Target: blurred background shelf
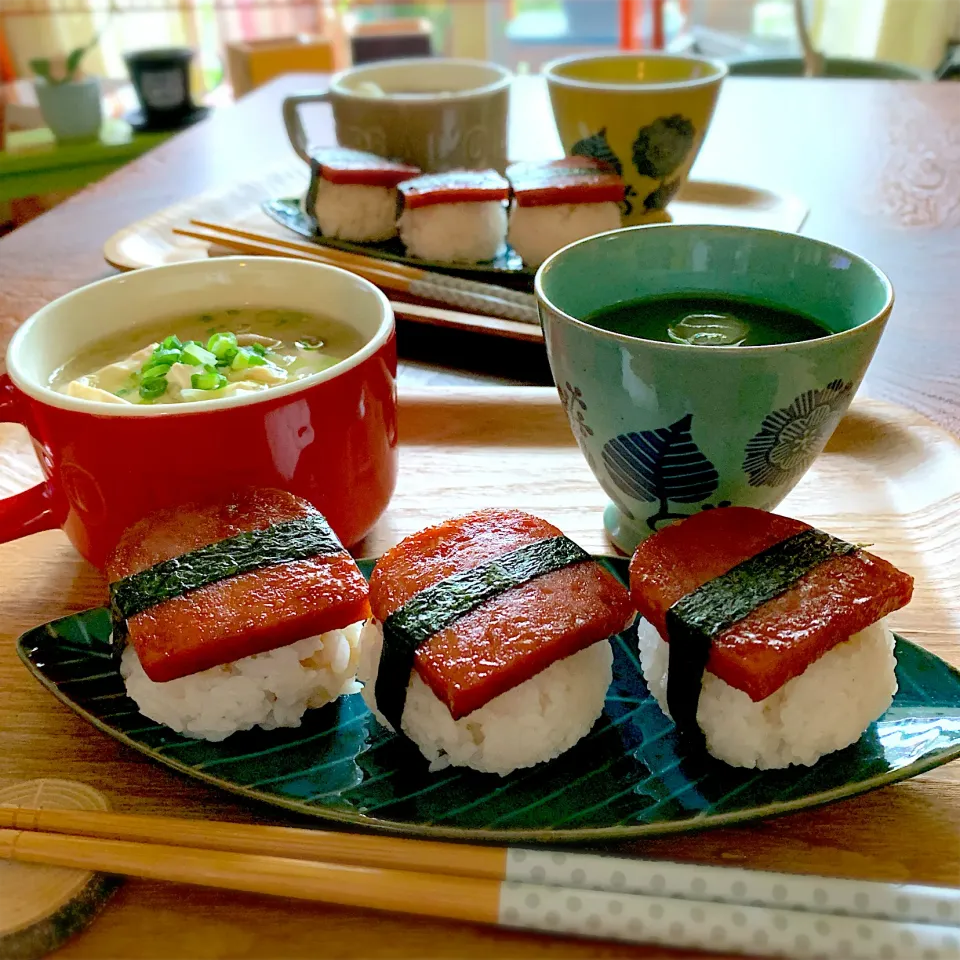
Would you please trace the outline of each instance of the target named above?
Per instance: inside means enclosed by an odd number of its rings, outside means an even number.
[[[0,0],[0,79],[5,70],[26,77],[30,57],[59,55],[102,30],[100,46],[91,56],[89,71],[103,77],[123,77],[123,52],[147,46],[188,46],[195,50],[194,82],[198,99],[225,81],[227,45],[264,43],[303,36],[326,39],[332,45],[334,69],[380,54],[375,48],[387,46],[390,55],[448,55],[487,58],[533,71],[552,51],[639,47],[696,48],[702,52],[736,59],[798,55],[791,0],[422,0],[418,2],[384,2],[380,0]],[[813,41],[830,57],[881,61],[932,72],[944,60],[950,40],[960,39],[960,0],[804,0]]]
[[[72,191],[92,183],[158,145],[170,136],[171,132],[134,134],[129,125],[121,120],[110,120],[104,124],[99,140],[93,142],[57,143],[49,129],[41,128],[9,134],[5,150],[0,153],[0,201],[15,199],[36,193]]]
[[[327,73],[356,63],[396,56],[453,56],[495,60],[520,73],[534,73],[550,58],[582,50],[663,49],[725,59],[738,76],[795,76],[801,71],[793,0],[423,0],[414,3],[377,0],[0,0],[0,84],[0,152],[0,181],[0,223],[11,224],[10,197],[21,204],[17,222],[44,209],[43,203],[30,206],[24,198],[52,187],[49,202],[101,177],[158,142],[137,137],[119,144],[109,132],[99,147],[56,149],[46,141],[47,160],[19,158],[24,149],[40,149],[49,134],[18,135],[42,126],[28,64],[37,56],[62,65],[69,51],[99,38],[82,64],[87,74],[99,77],[105,97],[104,115],[113,119],[129,116],[137,104],[130,87],[123,55],[147,47],[184,47],[195,52],[188,71],[192,102],[203,107],[225,105],[280,74],[298,71]],[[923,80],[960,77],[960,0],[803,0],[813,42],[825,55],[828,77]]]
[[[6,149],[0,151],[0,235],[32,219],[61,202],[77,191],[99,180],[162,143],[171,136],[171,132],[135,134],[125,120],[111,119],[104,123],[99,139],[93,142],[57,143],[49,129],[41,128],[12,132],[7,135]]]

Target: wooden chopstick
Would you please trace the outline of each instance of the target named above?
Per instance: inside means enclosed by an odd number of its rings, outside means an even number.
[[[924,923],[939,922],[960,926],[960,889],[854,880],[638,859],[567,851],[562,854],[536,849],[484,846],[269,825],[260,825],[96,811],[14,808],[0,807],[0,828],[84,836],[89,838],[178,845],[225,851],[486,879],[543,883],[551,886],[602,889],[613,892],[722,901],[734,906],[761,903],[780,908],[839,913],[884,919],[895,918]]]
[[[396,275],[400,279],[409,280],[409,275],[400,269],[401,265],[391,260],[383,260],[339,251],[334,248],[290,240],[266,234],[243,230],[226,225],[191,218],[189,225],[200,229],[246,241],[255,246],[264,243],[285,249],[309,259],[319,256],[328,261],[334,261],[348,269],[355,267],[369,268]]]
[[[283,857],[0,828],[0,858],[330,903],[343,906],[382,910],[527,929],[692,948],[805,958],[842,953],[850,957],[903,956],[960,957],[960,925],[882,920],[765,906],[737,906],[725,903],[531,883],[340,864]],[[460,846],[453,855],[460,862]]]
[[[453,874],[500,880],[505,879],[507,850],[501,847],[453,846],[449,843],[268,825],[257,825],[96,811],[13,808],[0,807],[0,828],[78,835],[92,838],[179,845],[225,851],[314,860],[433,873]]]
[[[303,251],[290,248],[272,238],[266,239],[247,239],[204,228],[174,227],[172,233],[217,244],[245,253],[301,259],[347,269],[384,289],[408,293],[412,295],[489,315],[532,324],[540,324],[534,298],[527,294],[520,294],[492,284],[480,284],[484,292],[463,289],[450,278],[437,274],[438,281],[413,279],[394,270],[384,268],[382,262],[369,258],[377,266],[357,265],[347,266],[326,254],[326,248]],[[527,301],[521,303],[516,301],[517,296],[527,297]]]
[[[262,234],[255,231],[243,230],[233,226],[194,218],[189,221],[192,226],[256,243],[264,242],[303,254],[308,257],[319,255],[329,260],[334,260],[346,267],[359,266],[379,269],[410,280],[410,269],[392,260],[384,260],[340,250],[335,248],[277,237],[271,234]]]
[[[358,253],[327,246],[319,247],[315,244],[292,240],[220,223],[192,218],[189,222],[196,226],[250,241],[263,241],[308,254],[322,250],[322,255],[348,268],[353,266],[364,267],[374,267],[392,272],[413,282],[421,281],[464,291],[471,291],[481,295],[488,293],[492,284],[439,273],[396,261],[381,259]],[[535,298],[529,294],[496,285],[498,298],[526,306],[535,306]]]
[[[251,240],[222,234],[202,228],[174,227],[172,232],[177,235],[203,240],[244,252],[307,260],[330,265],[338,265],[318,249],[307,251],[293,250],[272,240]],[[392,272],[378,267],[363,267],[350,270],[386,289],[406,291],[409,284]]]
[[[500,882],[494,880],[430,874],[207,849],[5,829],[0,831],[0,858],[160,880],[356,906],[496,924]]]

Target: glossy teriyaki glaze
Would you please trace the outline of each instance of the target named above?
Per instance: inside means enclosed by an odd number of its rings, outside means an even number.
[[[508,590],[438,633],[416,651],[415,669],[456,719],[470,713],[500,694],[544,670],[547,666],[621,630],[630,616],[630,596],[611,573],[592,560],[555,571]],[[381,558],[371,577],[371,606],[375,617],[382,621],[422,590],[454,574],[469,570],[528,544],[561,535],[560,529],[547,522],[517,510],[487,509],[437,524],[405,539]]]
[[[804,576],[788,591],[765,603],[713,639],[707,669],[756,701],[766,698],[832,648],[909,601],[914,579],[881,559],[861,550],[850,554],[833,557]],[[641,616],[653,624],[664,639],[668,639],[665,621],[667,610],[678,600],[747,559],[811,527],[808,523],[748,508],[731,507],[706,511],[662,530],[638,546],[630,565],[631,597]]]
[[[224,579],[153,606],[127,619],[128,636],[149,679],[162,683],[272,649],[365,619],[369,612],[366,582],[350,555],[343,549],[339,553],[280,563]],[[279,490],[245,491],[214,504],[194,504],[153,514],[128,529],[107,562],[106,574],[113,583],[162,562],[245,532],[300,518],[315,512],[307,502]]]
[[[494,170],[483,170],[471,171],[463,170],[446,173],[426,175],[405,181],[398,186],[405,209],[413,209],[429,205],[453,203],[506,201],[509,195],[509,183]]]

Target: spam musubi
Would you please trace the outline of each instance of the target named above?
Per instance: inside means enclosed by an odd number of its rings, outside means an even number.
[[[378,561],[370,580],[371,619],[362,632],[359,678],[364,684],[363,697],[381,723],[408,736],[437,770],[452,764],[501,775],[557,757],[588,733],[602,710],[613,667],[609,638],[630,622],[633,614],[627,588],[551,523],[517,510],[486,509],[440,523],[404,539]]]
[[[472,263],[493,260],[504,245],[507,229],[507,213],[506,204],[509,194],[509,184],[498,172],[492,170],[458,170],[426,175],[404,181],[398,188],[402,202],[402,212],[398,222],[399,235],[409,255],[431,261]]]
[[[122,647],[120,670],[128,693],[144,715],[189,736],[219,741],[240,729],[298,726],[305,710],[360,690],[356,678],[361,627],[369,612],[367,583],[356,564],[314,506],[282,490],[245,490],[214,503],[196,503],[153,513],[128,529],[107,561],[115,642]]]
[[[513,199],[509,220],[508,241],[528,267],[536,268],[555,251],[580,239],[619,228],[621,224],[620,205],[625,193],[625,182],[612,168],[593,158],[576,156],[549,161],[516,163],[507,168],[506,175],[511,184]]]
[[[914,580],[884,560],[798,520],[751,508],[729,507],[704,511],[663,529],[639,545],[630,564],[631,597],[639,615],[637,629],[640,660],[645,680],[664,712],[672,717],[687,744],[702,748],[731,765],[767,769],[797,764],[812,765],[823,755],[852,744],[888,708],[897,689],[893,636],[882,618],[910,602]]]
[[[361,151],[340,147],[328,147],[315,150],[313,154],[311,183],[306,200],[307,211],[313,215],[323,236],[357,242],[371,242],[387,240],[397,235],[398,184],[419,174],[419,168]]]

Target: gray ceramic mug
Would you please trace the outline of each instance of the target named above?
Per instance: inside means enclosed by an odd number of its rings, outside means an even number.
[[[298,112],[302,103],[329,102],[333,109],[338,144],[413,164],[429,173],[458,168],[505,170],[507,162],[507,126],[509,91],[512,73],[497,64],[463,59],[424,58],[378,62],[335,73],[326,91],[301,93],[285,98],[283,105],[284,122],[293,148],[300,157],[309,163],[309,144]]]

